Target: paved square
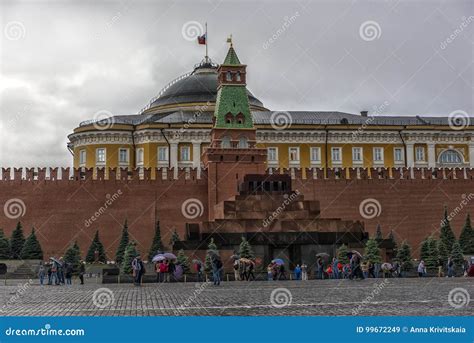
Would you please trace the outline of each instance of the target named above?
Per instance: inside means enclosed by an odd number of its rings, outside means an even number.
[[[36,279],[31,284],[26,280],[8,280],[7,286],[0,286],[0,297],[1,315],[12,316],[110,316],[211,315],[215,316],[228,315],[359,315],[364,316],[387,315],[431,315],[470,316],[474,315],[474,279],[462,278],[449,279],[429,278],[415,279],[373,279],[361,281],[337,280],[231,282],[225,282],[219,287],[208,284],[184,283],[162,284],[146,284],[141,287],[135,287],[130,284],[99,284],[90,280],[86,285],[58,286],[39,286]]]

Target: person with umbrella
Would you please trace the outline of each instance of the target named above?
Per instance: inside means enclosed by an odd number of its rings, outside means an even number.
[[[195,267],[195,268],[197,275],[197,282],[201,282],[203,281],[202,268],[202,262],[199,260],[193,260]]]
[[[338,279],[339,277],[338,260],[335,256],[332,261],[332,269],[333,277],[334,279]]]
[[[141,270],[142,268],[141,257],[142,256],[138,255],[132,260],[132,266],[134,281],[134,285],[136,286],[140,286],[141,284]]]
[[[308,269],[307,265],[303,262],[301,266],[302,280],[304,281],[308,280]]]
[[[318,256],[317,259],[317,263],[316,261],[317,267],[317,271],[319,280],[324,278],[323,273],[323,261],[321,256]]]

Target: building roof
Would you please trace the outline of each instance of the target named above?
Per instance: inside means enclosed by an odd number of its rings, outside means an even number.
[[[225,59],[223,63],[223,65],[241,65],[240,61],[232,45],[231,45],[229,49]]]

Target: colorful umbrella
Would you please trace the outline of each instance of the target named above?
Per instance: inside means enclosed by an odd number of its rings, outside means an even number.
[[[165,260],[167,258],[164,255],[160,254],[156,255],[155,255],[152,260],[152,262],[156,262]]]
[[[272,261],[272,262],[279,265],[283,265],[284,263],[284,261],[282,259],[278,258],[273,260]]]
[[[62,262],[57,259],[53,257],[50,257],[50,260],[58,264],[58,265],[62,265]]]
[[[164,253],[163,256],[167,259],[176,259],[177,257],[172,253],[166,252],[168,253]]]

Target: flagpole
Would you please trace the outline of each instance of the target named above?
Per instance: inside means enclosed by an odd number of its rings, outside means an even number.
[[[205,24],[205,51],[206,49],[205,58],[206,62],[208,62],[208,42],[207,25],[207,21]]]

